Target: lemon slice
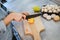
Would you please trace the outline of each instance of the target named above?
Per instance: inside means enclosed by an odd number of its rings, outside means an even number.
[[[28,23],[31,24],[35,23],[34,22],[34,18],[30,18],[32,19],[28,19]]]

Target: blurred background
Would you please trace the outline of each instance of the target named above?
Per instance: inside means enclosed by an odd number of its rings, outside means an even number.
[[[3,4],[1,7],[3,9],[6,11],[7,11],[6,9],[7,7],[8,11],[20,12],[26,11],[30,12],[31,15],[33,12],[32,8],[33,6],[37,6],[42,7],[44,5],[52,4],[53,5],[60,5],[60,0],[0,0],[0,5]],[[41,36],[42,40],[60,40],[60,22],[54,22],[53,20],[49,21],[48,21],[41,17],[41,19],[45,27],[45,31],[41,33]],[[15,22],[14,21],[14,23],[15,23]]]

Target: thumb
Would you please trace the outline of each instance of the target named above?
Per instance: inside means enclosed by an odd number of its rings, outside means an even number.
[[[24,16],[23,14],[22,17],[25,21],[26,17],[25,14]]]

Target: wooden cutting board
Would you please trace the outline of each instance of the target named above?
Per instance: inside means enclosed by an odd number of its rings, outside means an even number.
[[[43,24],[42,23],[41,18],[40,20],[40,16],[36,17],[33,19],[35,20],[34,24],[29,24],[27,20],[25,20],[23,21],[24,25],[24,29],[25,35],[31,35],[34,39],[35,40],[41,40],[40,33],[42,31],[45,29]]]

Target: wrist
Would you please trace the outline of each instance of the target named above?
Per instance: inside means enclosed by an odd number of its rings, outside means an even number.
[[[11,13],[4,19],[4,23],[7,25],[13,20],[14,16],[14,15],[15,14]]]

